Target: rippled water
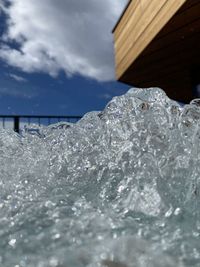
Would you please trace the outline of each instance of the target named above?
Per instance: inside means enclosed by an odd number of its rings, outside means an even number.
[[[36,131],[24,130],[21,136],[11,131],[0,131],[0,266],[9,267],[135,267],[200,266],[200,198],[199,194],[200,170],[200,100],[196,100],[182,109],[177,103],[169,99],[161,89],[154,88],[144,90],[140,89],[130,90],[127,94],[113,99],[102,112],[87,113],[77,124],[62,123],[46,127],[41,127]]]

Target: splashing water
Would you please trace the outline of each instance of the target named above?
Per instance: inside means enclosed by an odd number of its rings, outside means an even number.
[[[132,89],[124,95],[113,99],[102,112],[92,112],[87,114],[76,124],[62,123],[47,127],[40,127],[37,132],[23,131],[21,135],[4,130],[0,133],[0,266],[5,267],[129,267],[142,267],[199,266],[200,262],[200,205],[199,187],[200,179],[200,100],[194,100],[183,108],[168,98],[162,90],[157,88]]]

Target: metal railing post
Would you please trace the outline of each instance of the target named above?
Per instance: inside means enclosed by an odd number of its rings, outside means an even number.
[[[14,116],[14,131],[18,133],[19,133],[19,116]]]

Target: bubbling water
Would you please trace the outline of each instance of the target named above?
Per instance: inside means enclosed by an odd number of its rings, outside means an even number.
[[[77,124],[61,123],[47,127],[40,127],[33,132],[26,128],[20,136],[12,131],[1,130],[0,135],[0,267],[141,267],[200,266],[200,244],[199,240],[200,230],[199,188],[200,180],[200,100],[194,100],[183,108],[168,98],[160,88],[150,88],[148,89],[132,89],[122,96],[113,98],[102,112],[93,112],[86,114]]]

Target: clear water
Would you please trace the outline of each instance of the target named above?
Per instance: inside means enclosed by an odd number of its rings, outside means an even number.
[[[20,136],[11,131],[0,131],[0,266],[5,267],[125,267],[159,267],[182,266],[200,266],[200,163],[200,100],[196,100],[182,109],[178,104],[168,98],[163,91],[157,88],[130,90],[127,94],[113,99],[102,112],[87,113],[84,118],[75,124],[62,123],[48,127],[40,127],[37,131],[25,130]]]

